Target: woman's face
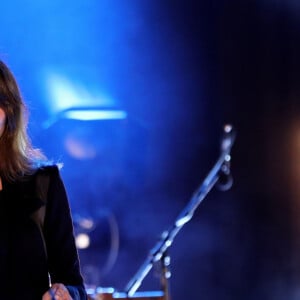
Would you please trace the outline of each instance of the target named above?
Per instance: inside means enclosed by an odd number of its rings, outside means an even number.
[[[4,131],[6,122],[6,115],[3,109],[1,107],[0,109],[0,137],[1,137]]]

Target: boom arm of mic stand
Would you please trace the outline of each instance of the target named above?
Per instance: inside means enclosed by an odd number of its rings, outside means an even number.
[[[185,224],[192,219],[195,211],[200,204],[215,185],[218,181],[223,164],[228,162],[230,159],[230,151],[232,146],[233,140],[231,145],[225,149],[222,149],[221,153],[217,161],[211,170],[208,174],[203,182],[194,193],[192,197],[187,205],[182,211],[177,218],[175,222],[169,231],[164,231],[161,236],[161,238],[153,248],[151,249],[147,258],[138,271],[128,284],[125,289],[126,292],[129,297],[133,296],[136,291],[142,283],[142,282],[152,268],[155,262],[159,261],[163,256],[166,251],[172,244],[175,237],[184,225]]]

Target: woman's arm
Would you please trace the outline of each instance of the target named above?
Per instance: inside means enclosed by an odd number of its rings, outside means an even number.
[[[75,242],[71,212],[65,188],[58,169],[55,165],[54,167],[47,167],[50,176],[50,180],[48,192],[46,213],[45,217],[44,228],[45,239],[47,248],[48,264],[49,271],[52,283],[61,283],[66,287],[73,300],[86,300],[87,298],[80,269],[80,265]]]

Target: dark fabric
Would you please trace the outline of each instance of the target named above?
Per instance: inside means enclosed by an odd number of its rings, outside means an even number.
[[[49,287],[48,270],[51,276],[52,283],[60,282],[67,286],[74,300],[87,299],[80,270],[79,261],[74,239],[72,222],[70,209],[65,189],[58,170],[57,166],[49,166],[41,169],[37,172],[46,172],[50,177],[46,213],[44,223],[44,235],[47,247],[47,256],[44,247],[44,243],[39,228],[30,216],[44,204],[43,200],[39,198],[36,192],[35,181],[36,174],[29,176],[23,181],[12,183],[3,182],[3,189],[0,193],[0,299],[41,300],[42,296]]]

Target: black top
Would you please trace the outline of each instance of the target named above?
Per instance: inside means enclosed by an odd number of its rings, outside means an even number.
[[[57,166],[43,168],[23,181],[11,183],[3,181],[3,189],[0,193],[0,299],[14,299],[33,300],[41,300],[43,295],[49,288],[49,271],[52,283],[62,283],[66,285],[73,299],[87,299],[80,270],[78,256],[73,233],[73,227],[69,205],[64,185],[62,181]],[[50,177],[44,224],[44,235],[47,250],[45,252],[43,237],[37,224],[30,216],[45,204],[36,191],[36,177],[38,172],[46,172]]]

